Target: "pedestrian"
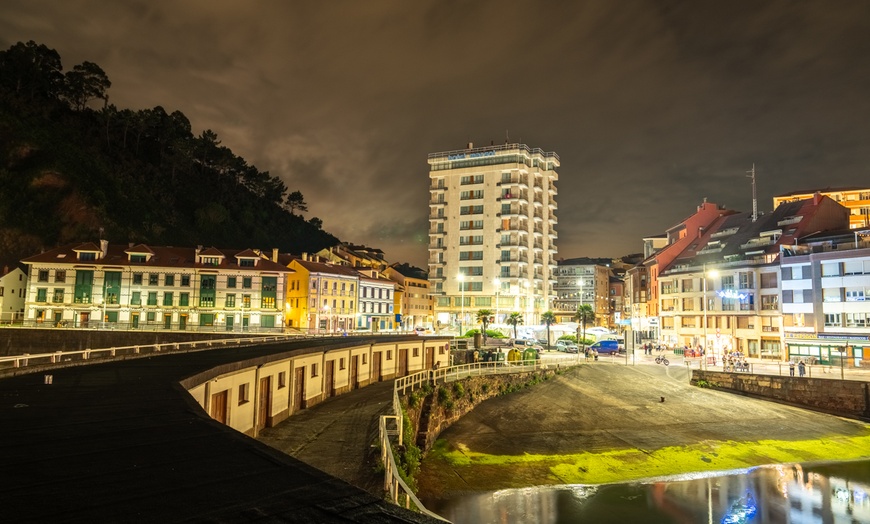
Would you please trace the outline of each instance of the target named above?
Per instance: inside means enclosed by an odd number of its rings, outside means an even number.
[[[805,374],[805,370],[806,366],[803,360],[804,359],[801,359],[798,365],[799,375],[800,377],[804,377]]]
[[[795,376],[795,362],[792,360],[790,360],[789,365],[789,371],[791,377]]]

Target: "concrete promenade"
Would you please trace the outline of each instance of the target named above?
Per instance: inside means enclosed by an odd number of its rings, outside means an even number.
[[[54,384],[44,385],[43,372],[0,379],[0,522],[149,522],[261,522],[328,523],[432,522],[429,518],[398,508],[367,492],[234,431],[209,418],[178,384],[181,379],[204,370],[267,353],[279,353],[310,346],[310,341],[269,346],[219,349],[50,370]],[[338,463],[344,460],[344,452],[331,458]],[[359,460],[354,452],[349,461]]]

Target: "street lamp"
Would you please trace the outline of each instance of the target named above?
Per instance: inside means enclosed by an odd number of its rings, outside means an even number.
[[[495,278],[493,281],[493,285],[495,286],[496,304],[496,313],[495,320],[498,324],[499,310],[499,297],[501,282],[499,278]]]
[[[462,336],[462,326],[464,318],[464,274],[459,273],[457,277],[459,284],[461,295],[461,313],[459,321],[459,336]]]
[[[709,276],[714,278],[718,275],[718,271],[712,270],[708,273],[705,262],[702,267],[703,275],[702,273],[703,285],[703,317],[704,327],[703,331],[704,335],[703,347],[704,353],[704,361],[706,364],[707,358],[708,336],[708,311],[709,305],[707,291],[708,293],[707,278]]]

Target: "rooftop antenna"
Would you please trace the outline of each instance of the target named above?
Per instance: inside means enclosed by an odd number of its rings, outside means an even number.
[[[758,216],[757,211],[757,205],[755,167],[753,162],[751,171],[747,171],[747,177],[752,179],[752,222],[756,221]]]
[[[506,128],[505,133],[506,140],[505,142],[506,144],[510,143],[509,132],[508,128],[507,130]]]

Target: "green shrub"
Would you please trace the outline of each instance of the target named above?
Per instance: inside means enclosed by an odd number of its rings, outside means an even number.
[[[437,393],[437,397],[439,404],[444,405],[450,398],[450,394],[448,390],[443,386],[439,386]]]
[[[453,385],[453,397],[456,398],[461,398],[465,393],[465,389],[462,383],[460,382],[454,382]]]

